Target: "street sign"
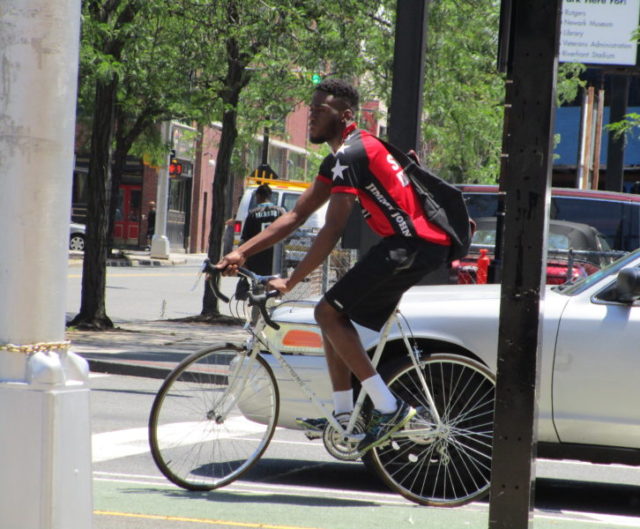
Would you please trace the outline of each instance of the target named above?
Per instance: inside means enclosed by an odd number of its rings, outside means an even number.
[[[562,8],[559,57],[560,62],[575,62],[591,65],[638,66],[638,42],[634,40],[633,36],[638,27],[640,19],[640,0],[564,0]]]

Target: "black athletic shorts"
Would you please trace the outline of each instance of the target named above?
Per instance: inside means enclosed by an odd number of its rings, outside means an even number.
[[[408,238],[400,236],[392,236],[383,239],[373,247],[325,294],[324,298],[333,308],[345,314],[353,321],[365,327],[379,331],[397,305],[404,292],[417,283],[428,273],[444,265],[449,253],[449,247],[433,243],[417,238]]]

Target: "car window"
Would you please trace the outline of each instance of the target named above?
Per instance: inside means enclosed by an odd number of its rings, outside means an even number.
[[[547,244],[549,250],[565,250],[569,249],[569,238],[565,235],[553,233],[550,232],[548,235],[548,239]]]
[[[640,246],[640,204],[595,198],[562,196],[555,196],[551,197],[550,218],[591,225],[603,235],[612,250],[632,251]],[[477,192],[466,191],[464,195],[470,216],[475,219],[482,217],[495,217],[498,203],[497,193]]]
[[[491,229],[479,229],[474,232],[472,239],[472,244],[481,245],[495,245],[495,241],[496,231]]]
[[[618,249],[623,249],[623,234],[624,204],[610,201],[575,198],[571,197],[552,197],[550,218],[587,224],[593,226],[604,236],[611,247]]]
[[[465,193],[464,195],[470,218],[495,217],[497,214],[498,198],[496,194]]]
[[[285,192],[283,196],[282,205],[286,211],[292,210],[295,204],[300,196],[300,194],[292,193],[287,193]]]
[[[626,266],[638,257],[638,251],[628,254],[615,261],[611,264],[575,282],[569,282],[552,288],[557,292],[572,296],[580,293],[597,283],[607,276],[615,277],[618,271]]]
[[[256,199],[256,195],[255,190],[251,195],[248,210],[255,208],[257,204]],[[271,201],[275,204],[277,205],[278,204],[279,194],[281,194],[277,191],[272,191],[271,197]]]

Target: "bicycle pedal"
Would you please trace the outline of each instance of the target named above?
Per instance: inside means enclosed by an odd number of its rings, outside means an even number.
[[[322,438],[323,434],[322,432],[315,431],[309,430],[305,430],[304,433],[308,440],[316,440]]]

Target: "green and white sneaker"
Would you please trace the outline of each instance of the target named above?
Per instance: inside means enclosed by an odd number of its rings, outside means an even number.
[[[295,419],[297,425],[301,426],[305,431],[305,433],[310,439],[319,438],[322,434],[329,423],[328,419],[324,417],[318,418],[305,418],[303,417]],[[333,416],[342,423],[347,423],[351,414],[350,412],[344,412],[336,415],[334,412]]]
[[[358,444],[358,450],[362,453],[379,446],[386,442],[393,433],[399,430],[407,424],[417,413],[415,409],[403,401],[397,400],[398,406],[394,412],[384,414],[374,409],[365,434],[365,438]]]
[[[321,433],[324,429],[328,423],[328,421],[325,417],[317,418],[295,418],[296,423],[307,431]]]

